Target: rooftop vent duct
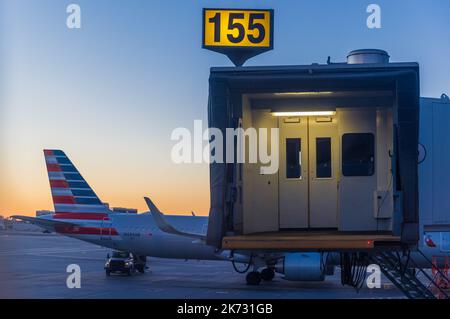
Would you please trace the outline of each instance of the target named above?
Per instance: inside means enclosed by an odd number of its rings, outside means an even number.
[[[386,51],[377,49],[363,49],[359,50],[355,50],[350,52],[347,57],[347,63],[350,64],[385,64],[389,63],[389,59],[390,57]]]

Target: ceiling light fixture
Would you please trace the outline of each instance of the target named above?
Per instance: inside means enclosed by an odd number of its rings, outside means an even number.
[[[336,113],[336,111],[300,111],[298,112],[272,112],[272,115],[278,117],[291,117],[300,116],[298,117],[307,116],[334,116]]]

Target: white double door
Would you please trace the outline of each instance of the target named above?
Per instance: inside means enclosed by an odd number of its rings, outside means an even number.
[[[287,118],[280,117],[277,122],[280,129],[280,148],[278,183],[278,207],[279,229],[330,228],[338,228],[338,204],[337,199],[338,189],[339,150],[339,141],[337,135],[337,119],[333,117],[309,117]]]

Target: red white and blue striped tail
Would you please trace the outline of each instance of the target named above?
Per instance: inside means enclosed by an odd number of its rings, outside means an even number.
[[[44,150],[45,158],[55,211],[54,218],[61,219],[69,219],[100,220],[107,219],[107,215],[110,211],[108,207],[103,203],[84,179],[63,151],[59,150]]]

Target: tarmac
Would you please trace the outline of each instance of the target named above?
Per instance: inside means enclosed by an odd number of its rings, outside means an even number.
[[[337,269],[334,276],[328,276],[324,282],[298,282],[286,281],[278,273],[272,282],[265,282],[258,286],[248,286],[245,282],[245,276],[235,272],[230,262],[163,259],[148,257],[148,268],[145,274],[137,273],[130,277],[118,275],[106,276],[103,269],[108,249],[97,246],[74,239],[52,234],[31,234],[0,231],[0,298],[89,298],[101,299],[108,298],[118,298],[211,299],[374,299],[404,298],[403,294],[384,278],[382,278],[382,287],[371,289],[364,287],[357,293],[354,288],[341,285],[339,269]],[[66,272],[67,265],[78,264],[81,270],[81,288],[68,288],[66,282],[70,273]]]

